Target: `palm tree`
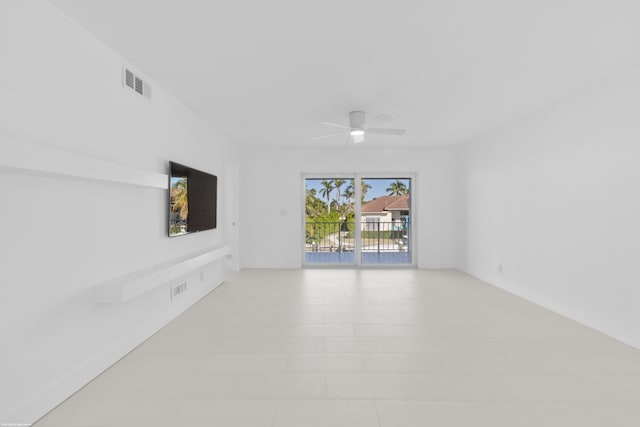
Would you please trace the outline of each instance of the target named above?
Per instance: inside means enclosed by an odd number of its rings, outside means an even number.
[[[324,187],[319,190],[319,194],[324,197],[325,197],[327,201],[327,205],[328,213],[330,213],[331,207],[331,194],[334,188],[332,180],[323,180],[320,184]]]
[[[172,185],[172,199],[173,205],[172,210],[179,213],[179,218],[183,221],[187,219],[188,215],[188,204],[187,181],[186,177],[179,180]]]
[[[351,185],[347,187],[343,193],[343,198],[345,199],[344,208],[344,213],[353,212],[353,205],[352,200],[354,196],[353,185]]]
[[[365,200],[368,190],[372,188],[365,180],[361,180],[361,202],[363,203]]]
[[[399,180],[394,181],[396,182],[391,183],[387,189],[385,191],[389,192],[389,195],[404,195],[408,193],[408,189],[406,185],[406,184]]]
[[[353,185],[349,185],[345,190],[343,193],[343,197],[345,198],[346,202],[346,203],[350,205],[353,198],[355,194]]]
[[[325,203],[316,196],[317,192],[316,188],[306,189],[306,197],[305,208],[307,216],[312,217],[319,215],[324,211],[325,207]]]
[[[335,188],[337,195],[336,193],[335,199],[339,205],[340,202],[339,202],[342,195],[341,192],[340,187],[347,181],[343,179],[335,179],[333,182],[333,184]]]

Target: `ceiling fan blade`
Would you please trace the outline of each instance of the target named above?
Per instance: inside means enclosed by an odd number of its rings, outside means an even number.
[[[321,122],[321,124],[329,126],[341,128],[346,129],[351,129],[350,127],[334,123],[328,122]]]
[[[403,135],[406,131],[407,130],[403,129],[381,128],[369,128],[364,130],[369,133],[381,134],[398,135]]]
[[[354,144],[356,144],[360,143],[364,141],[364,135],[354,135],[352,136]]]
[[[324,135],[313,137],[317,140],[327,138],[335,136],[348,134],[348,132],[337,132],[339,133],[335,133]]]
[[[382,115],[376,117],[365,122],[364,125],[365,127],[373,124],[377,125],[381,125],[389,122],[393,120],[393,119],[390,115],[386,114],[382,114]]]

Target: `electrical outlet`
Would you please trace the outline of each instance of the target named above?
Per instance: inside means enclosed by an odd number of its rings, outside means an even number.
[[[499,274],[502,274],[503,272],[503,267],[502,265],[498,265],[498,270]]]

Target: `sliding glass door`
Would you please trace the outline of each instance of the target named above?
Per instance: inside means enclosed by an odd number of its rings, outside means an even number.
[[[355,241],[354,178],[305,178],[305,264],[355,264]]]
[[[411,194],[412,180],[409,176],[391,177],[360,176],[355,175],[304,177],[304,226],[305,230],[303,256],[304,265],[413,265],[413,233],[411,209],[412,203]]]
[[[411,199],[410,195],[411,183],[411,178],[373,178],[363,177],[361,181],[362,189],[361,193],[360,216],[361,265],[395,264],[412,264],[411,237]]]

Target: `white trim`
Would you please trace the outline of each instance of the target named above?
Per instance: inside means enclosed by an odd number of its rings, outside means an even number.
[[[362,264],[362,231],[361,227],[362,217],[362,179],[360,175],[356,173],[354,180],[354,188],[355,190],[354,195],[355,199],[354,204],[354,231],[355,245],[354,250],[355,266],[359,268]]]
[[[84,179],[162,189],[168,189],[169,183],[168,175],[139,169],[132,168],[115,163],[49,147],[0,137],[0,169],[22,173],[80,179]]]

